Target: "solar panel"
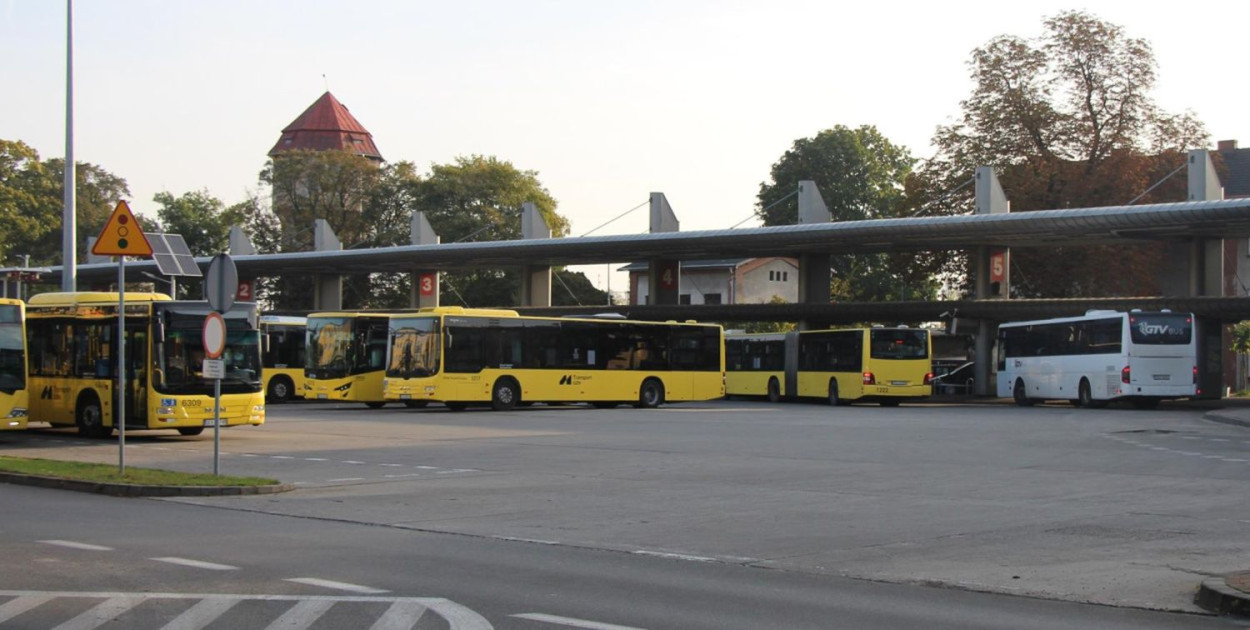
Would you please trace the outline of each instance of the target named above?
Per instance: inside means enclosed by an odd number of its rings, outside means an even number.
[[[153,258],[162,274],[168,276],[183,276],[200,277],[202,274],[182,236],[177,234],[146,234],[153,251]]]

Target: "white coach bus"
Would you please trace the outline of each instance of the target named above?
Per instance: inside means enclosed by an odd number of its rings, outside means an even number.
[[[997,355],[997,394],[1001,397],[1012,396],[1018,405],[1027,406],[1039,400],[1066,399],[1081,407],[1102,407],[1112,400],[1125,399],[1140,408],[1154,408],[1161,400],[1196,396],[1200,391],[1197,385],[1197,339],[1192,313],[1090,310],[1084,316],[1009,323],[999,325]]]

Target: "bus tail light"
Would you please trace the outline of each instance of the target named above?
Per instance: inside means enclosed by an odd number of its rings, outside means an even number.
[[[870,372],[864,372],[862,375],[862,385],[875,385],[875,375]]]
[[[1192,369],[1193,379],[1193,383],[1196,384],[1198,383],[1198,368],[1195,364]]]
[[[924,378],[924,385],[930,385],[935,377],[934,372],[927,372]]]
[[[1130,366],[1125,366],[1121,372],[1121,382],[1125,384],[1129,384],[1131,379],[1131,370]]]

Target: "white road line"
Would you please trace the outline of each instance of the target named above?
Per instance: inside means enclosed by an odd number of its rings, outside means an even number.
[[[335,604],[331,601],[301,601],[290,608],[277,619],[267,626],[267,630],[297,630],[309,627]]]
[[[1155,446],[1151,446],[1153,447],[1148,447],[1152,450],[1161,451],[1166,451],[1170,450],[1170,449],[1163,447]]]
[[[436,470],[439,468],[434,466],[433,466],[417,465],[419,466],[414,466],[414,468],[424,470]]]
[[[1226,461],[1233,462],[1239,462],[1243,463],[1249,461],[1249,460],[1238,458],[1226,458],[1225,462]]]
[[[295,457],[291,456],[271,456],[272,459],[276,459],[291,460],[295,459]]]
[[[424,475],[421,473],[407,473],[403,474],[390,474],[384,475],[384,478],[392,479],[399,478],[404,478],[419,477]]]
[[[97,551],[113,551],[113,548],[102,546],[63,540],[41,540],[37,542],[46,544],[82,550]]]
[[[1211,459],[1224,459],[1223,456],[1219,455],[1205,455],[1204,458]]]
[[[582,628],[589,630],[644,630],[636,627],[602,623],[598,622],[557,616],[538,613],[523,613],[511,615],[512,617],[555,624],[571,627]]]
[[[369,630],[410,630],[415,627],[428,608],[418,602],[410,600],[402,600],[396,602],[371,626]]]
[[[241,454],[242,457],[261,457],[260,455],[256,454],[246,453]]]
[[[346,478],[332,479],[326,480],[326,483],[342,482],[351,481],[361,481],[365,479],[361,477],[357,477],[353,478]]]
[[[145,600],[145,597],[117,597],[109,599],[54,628],[53,630],[92,630],[109,622]]]
[[[165,625],[160,630],[201,630],[243,600],[222,598],[201,600]]]
[[[305,461],[314,461],[321,462],[330,461],[326,458],[304,458]]]
[[[379,464],[379,466],[386,467],[402,467],[405,465],[401,464],[387,463],[381,463],[383,464]]]
[[[284,580],[285,581],[345,591],[366,594],[377,594],[390,592],[383,589],[375,589],[370,587],[359,585],[315,578],[292,578]]]
[[[1181,439],[1188,440],[1198,440],[1202,439],[1202,438],[1194,436],[1182,436]]]
[[[347,464],[351,464],[358,465],[366,463],[362,461],[348,460],[342,460],[341,463]]]
[[[190,567],[221,571],[238,570],[238,567],[227,565],[175,557],[154,557],[149,559],[151,560]]]
[[[703,562],[715,562],[716,558],[698,556],[667,552],[663,552],[644,550],[636,550],[631,553],[638,555],[642,555],[681,560]]]
[[[1213,438],[1209,441],[1216,442],[1229,442],[1232,440],[1220,438]]]
[[[22,596],[0,605],[0,624],[10,619],[39,606],[44,603],[53,599],[53,596]]]

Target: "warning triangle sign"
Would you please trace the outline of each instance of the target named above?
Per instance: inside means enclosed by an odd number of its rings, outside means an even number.
[[[122,199],[117,205],[106,223],[92,249],[92,254],[104,256],[130,256],[151,257],[153,253],[151,246],[126,202]]]

